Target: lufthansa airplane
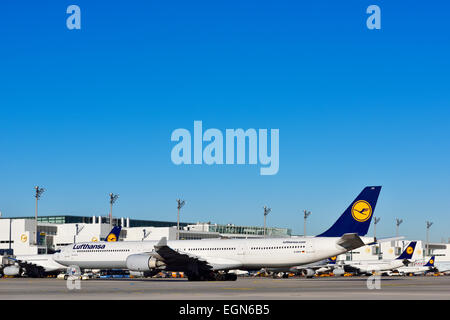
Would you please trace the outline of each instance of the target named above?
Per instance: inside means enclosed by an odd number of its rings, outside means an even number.
[[[4,267],[1,271],[4,275],[13,276],[19,276],[23,274],[33,278],[41,278],[50,275],[55,275],[67,269],[67,266],[60,264],[54,260],[55,254],[39,254],[35,255],[20,255],[13,258],[8,258],[14,263]],[[114,226],[110,233],[107,236],[105,241],[110,242],[117,241],[121,230],[121,226]]]
[[[416,261],[411,264],[410,265],[401,267],[397,269],[398,273],[405,275],[409,275],[410,274],[415,275],[424,274],[430,272],[434,272],[438,270],[435,266],[434,264],[435,260],[435,256],[432,256],[428,261],[426,264],[424,261]]]
[[[236,280],[236,275],[227,272],[232,269],[249,270],[258,270],[262,268],[278,268],[296,266],[315,262],[347,252],[374,242],[374,238],[362,238],[368,231],[381,188],[379,185],[365,188],[331,227],[327,231],[315,237],[249,239],[185,240],[169,241],[164,237],[157,241],[128,241],[105,243],[78,243],[62,248],[61,252],[55,254],[54,260],[63,265],[91,269],[126,269],[144,272],[149,275],[156,274],[162,270],[184,272],[190,281],[211,280]]]
[[[360,261],[350,262],[346,263],[343,267],[345,272],[355,273],[360,274],[372,274],[373,272],[388,271],[396,269],[402,267],[411,263],[410,259],[412,258],[416,245],[417,241],[412,241],[405,249],[400,256],[393,260],[385,260],[387,259],[373,261],[373,260]]]

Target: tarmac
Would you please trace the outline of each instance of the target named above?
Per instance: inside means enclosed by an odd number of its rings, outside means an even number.
[[[450,300],[450,276],[422,276],[420,277],[382,277],[379,282],[368,277],[334,277],[309,279],[301,278],[278,279],[264,278],[239,277],[237,281],[217,282],[193,282],[181,279],[98,279],[82,280],[78,283],[52,278],[39,279],[25,278],[0,278],[0,300],[75,300],[79,299],[124,300],[130,299],[137,300],[143,299],[152,300],[300,300],[380,300],[428,300]]]

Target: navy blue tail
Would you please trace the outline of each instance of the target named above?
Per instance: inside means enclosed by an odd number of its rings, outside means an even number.
[[[347,209],[333,225],[333,226],[323,233],[316,237],[340,237],[347,233],[356,233],[360,236],[363,236],[367,234],[381,189],[381,186],[365,187],[363,190]]]
[[[430,260],[429,260],[427,264],[426,264],[423,266],[430,267],[434,267],[435,256],[432,256]]]
[[[122,227],[120,226],[114,226],[110,233],[107,235],[106,240],[108,242],[113,242],[118,241],[120,233]]]
[[[405,249],[401,255],[397,258],[397,260],[401,260],[408,259],[408,260],[412,258],[414,251],[417,242],[416,241],[412,241]]]
[[[327,259],[327,264],[331,265],[335,265],[336,264],[337,256],[334,256]]]

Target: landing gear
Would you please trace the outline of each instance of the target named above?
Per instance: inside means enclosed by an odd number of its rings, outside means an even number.
[[[237,275],[235,274],[226,273],[225,276],[225,281],[237,281]]]
[[[285,272],[281,272],[277,273],[273,273],[272,276],[273,279],[287,279],[289,276],[289,274]]]
[[[45,272],[43,268],[39,266],[36,266],[31,264],[27,264],[25,267],[25,273],[26,273],[28,277],[35,278],[44,278],[45,276]]]

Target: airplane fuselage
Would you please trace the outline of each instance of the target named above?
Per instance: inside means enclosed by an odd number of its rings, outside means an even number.
[[[324,238],[305,237],[303,238],[242,239],[192,240],[176,240],[167,242],[167,246],[180,253],[189,254],[205,260],[216,259],[221,259],[234,262],[233,268],[238,264],[240,269],[258,269],[264,267],[286,267],[305,264],[317,261],[346,252],[345,248],[337,245],[338,238]],[[64,265],[76,265],[82,268],[127,268],[126,260],[130,255],[154,252],[157,241],[123,241],[121,242],[96,242],[73,244],[62,249],[60,253],[55,254],[54,260]]]
[[[400,260],[380,260],[378,261],[363,261],[346,263],[346,264],[358,269],[360,273],[370,273],[380,271],[387,271],[395,269],[404,266],[404,263]]]

